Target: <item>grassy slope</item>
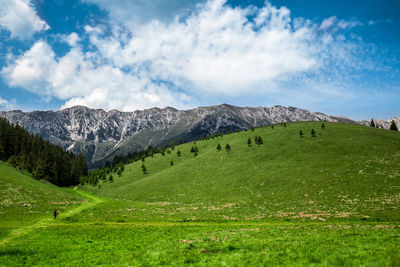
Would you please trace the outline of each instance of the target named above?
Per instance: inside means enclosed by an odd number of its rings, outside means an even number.
[[[176,147],[173,153],[164,157],[158,155],[145,161],[149,174],[143,176],[139,162],[128,165],[122,177],[114,177],[115,182],[101,184],[100,188],[84,186],[86,190],[107,198],[94,197],[81,192],[91,202],[63,213],[67,216],[40,226],[23,237],[13,239],[4,246],[0,245],[0,266],[43,265],[86,266],[96,265],[135,266],[180,266],[187,264],[198,266],[318,266],[400,266],[398,243],[400,239],[399,211],[400,179],[399,173],[400,134],[392,132],[351,125],[327,124],[325,130],[320,130],[320,123],[294,123],[285,128],[281,127],[257,129],[197,143],[200,151],[197,159],[189,152],[191,143]],[[0,181],[15,189],[19,199],[26,195],[41,204],[43,213],[54,208],[45,201],[54,201],[43,193],[50,189],[62,200],[70,197],[70,191],[37,182],[3,164],[0,169]],[[15,221],[29,212],[20,208],[22,202],[10,194],[4,199],[13,205],[7,208]],[[262,135],[265,145],[248,147],[247,138]],[[215,152],[217,143],[232,145],[232,152]],[[309,133],[311,128],[316,128],[318,135],[314,140]],[[302,128],[306,138],[300,140],[298,132]],[[178,158],[175,153],[179,148],[184,156]],[[169,161],[174,160],[175,165],[170,168]],[[1,193],[7,192],[1,184]],[[30,188],[25,193],[21,188]]]
[[[0,237],[7,234],[10,229],[17,228],[21,226],[33,223],[42,218],[47,217],[51,218],[53,210],[56,209],[62,214],[66,209],[77,206],[86,200],[72,191],[57,187],[49,183],[34,180],[28,174],[11,167],[4,162],[0,162]]]
[[[400,221],[400,133],[349,124],[325,123],[326,128],[321,130],[321,123],[315,122],[290,123],[286,128],[281,126],[260,128],[255,130],[232,134],[206,141],[198,141],[199,155],[196,159],[190,151],[191,144],[177,146],[173,152],[165,156],[157,155],[144,161],[150,174],[144,175],[141,169],[142,161],[128,165],[122,177],[115,178],[113,183],[105,183],[96,188],[88,187],[86,189],[102,196],[124,200],[125,209],[120,209],[121,203],[107,204],[107,216],[130,217],[136,220],[250,220],[313,220],[317,219],[344,220]],[[265,144],[247,147],[248,136],[254,141],[254,135],[261,135]],[[218,143],[224,148],[227,142],[233,149],[229,152],[215,150]],[[317,138],[310,137],[311,127],[317,131]],[[176,152],[179,148],[183,156],[177,157]],[[304,138],[298,137],[301,129],[304,133]],[[174,160],[174,167],[169,166],[170,160]]]

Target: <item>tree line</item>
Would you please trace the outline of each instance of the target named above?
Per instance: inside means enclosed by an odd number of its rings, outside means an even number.
[[[64,151],[63,149],[45,140],[41,137],[30,133],[22,127],[17,124],[11,124],[4,118],[0,118],[0,160],[6,161],[13,166],[27,171],[32,174],[32,177],[36,179],[44,179],[58,186],[78,185],[80,177],[88,174],[87,164],[82,154],[75,156],[73,153]]]

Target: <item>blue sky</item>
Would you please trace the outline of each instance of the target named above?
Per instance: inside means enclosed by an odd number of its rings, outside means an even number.
[[[295,106],[332,115],[341,115],[356,119],[400,117],[400,2],[393,0],[346,1],[292,0],[261,1],[255,0],[153,0],[75,0],[11,0],[0,7],[0,110],[20,109],[25,110],[55,110],[76,105],[84,105],[95,108],[129,111],[143,108],[172,106],[181,109],[225,103],[242,106]]]

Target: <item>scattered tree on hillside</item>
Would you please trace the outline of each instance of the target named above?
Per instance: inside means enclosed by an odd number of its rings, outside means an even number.
[[[255,130],[254,127],[251,127],[251,131],[254,131]]]
[[[228,153],[231,149],[230,145],[228,144],[226,144],[225,149]]]
[[[143,163],[142,166],[141,165],[143,173],[146,174],[147,174],[147,169]]]
[[[373,119],[371,119],[370,123],[370,127],[371,127],[375,128],[376,127],[375,123]]]
[[[325,129],[325,124],[323,123],[322,122],[321,129]]]
[[[172,160],[170,162],[170,166],[173,166],[174,164]]]
[[[216,149],[218,150],[216,151],[221,151],[221,146],[222,145],[218,144]]]
[[[111,184],[113,181],[113,176],[114,175],[110,174],[109,179],[108,179]]]
[[[274,125],[271,125],[271,128],[274,129]]]
[[[194,157],[197,157],[198,156],[198,152],[194,152]]]
[[[175,144],[173,140],[170,145],[170,147],[173,151],[174,150]]]
[[[284,122],[283,125],[286,129],[286,122]]]
[[[251,146],[252,142],[250,137],[249,136],[247,143],[249,147]]]
[[[311,135],[312,137],[316,137],[316,133],[314,129],[311,130]]]
[[[262,140],[261,136],[257,136],[256,134],[255,138],[255,142],[254,140],[255,144],[259,145],[263,144],[263,140]]]
[[[398,131],[397,125],[396,124],[394,120],[391,121],[390,130],[397,131]]]
[[[303,132],[301,129],[299,133],[301,139],[302,138],[304,137]]]
[[[181,153],[179,149],[177,152],[177,156],[180,157],[181,155]]]

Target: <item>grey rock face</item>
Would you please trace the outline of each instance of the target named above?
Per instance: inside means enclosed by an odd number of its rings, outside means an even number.
[[[258,107],[254,108],[248,107],[240,107],[223,104],[216,106],[204,107],[188,110],[179,110],[169,107],[161,109],[155,108],[130,112],[121,112],[116,110],[106,111],[99,109],[92,109],[81,106],[77,106],[57,111],[42,111],[26,112],[18,111],[0,112],[0,117],[4,117],[13,123],[18,123],[32,133],[38,134],[48,140],[74,153],[83,153],[90,167],[94,168],[100,166],[117,155],[122,155],[146,148],[150,145],[154,147],[168,144],[172,141],[188,141],[219,132],[241,130],[284,122],[299,121],[325,121],[357,123],[346,118],[329,116],[321,113],[316,113],[293,107],[274,106],[270,108]]]

